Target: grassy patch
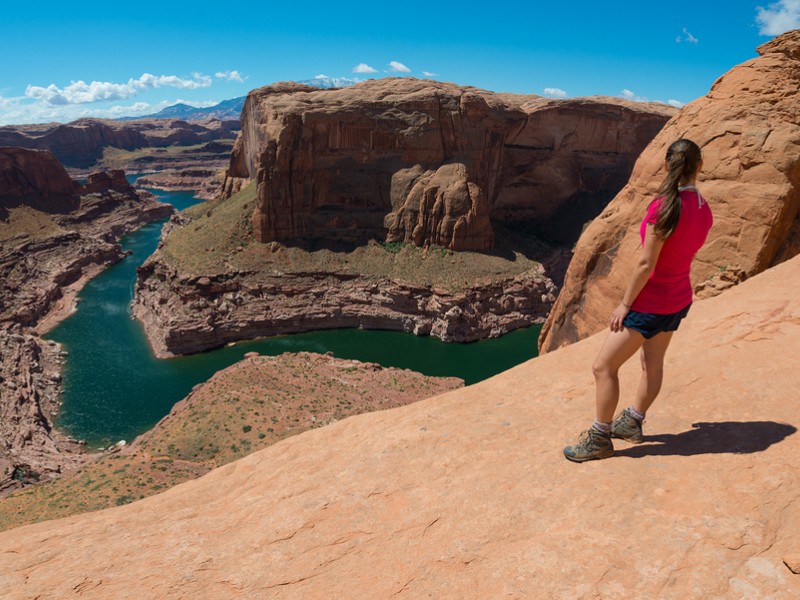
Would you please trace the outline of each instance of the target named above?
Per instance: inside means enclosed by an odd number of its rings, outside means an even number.
[[[162,251],[164,260],[186,275],[202,275],[236,271],[250,273],[247,277],[262,283],[271,279],[279,282],[284,275],[324,272],[376,280],[387,277],[399,282],[417,286],[434,286],[444,290],[459,291],[479,283],[487,283],[516,276],[534,269],[541,270],[541,264],[529,257],[536,253],[505,249],[502,255],[463,251],[455,253],[440,247],[420,248],[410,244],[398,242],[386,243],[372,242],[349,251],[335,251],[328,249],[309,250],[296,246],[263,244],[254,241],[251,221],[256,202],[256,184],[252,183],[230,199],[203,203],[186,210],[184,214],[192,220],[187,225],[174,231],[165,239]],[[517,239],[514,244],[524,246],[525,240]]]

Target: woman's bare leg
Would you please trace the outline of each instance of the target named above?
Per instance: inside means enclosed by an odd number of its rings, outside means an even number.
[[[645,339],[639,332],[625,328],[621,331],[609,333],[593,365],[593,371],[596,383],[596,419],[602,423],[610,423],[613,418],[619,399],[619,383],[618,372],[622,365],[645,343]]]
[[[633,406],[639,412],[644,415],[655,400],[662,387],[664,358],[674,332],[663,332],[644,342],[641,351],[641,358],[642,372],[637,392]]]

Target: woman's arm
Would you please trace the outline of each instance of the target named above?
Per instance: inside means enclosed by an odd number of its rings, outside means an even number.
[[[647,223],[644,245],[641,256],[632,274],[621,303],[612,313],[610,321],[610,329],[615,332],[623,330],[622,322],[630,310],[630,307],[646,284],[655,267],[665,240],[655,235],[653,224]]]

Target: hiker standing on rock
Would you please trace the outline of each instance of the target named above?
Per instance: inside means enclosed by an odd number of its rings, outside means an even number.
[[[605,458],[614,455],[612,436],[633,443],[642,443],[642,423],[662,384],[664,358],[673,334],[691,307],[693,290],[689,279],[692,260],[705,241],[713,220],[710,208],[696,187],[696,177],[702,165],[701,149],[689,139],[680,139],[670,145],[666,155],[667,175],[641,224],[642,255],[631,275],[629,283],[621,301],[610,316],[610,331],[593,365],[596,387],[596,417],[592,426],[582,433],[578,443],[564,448],[565,458],[577,462]],[[642,374],[633,404],[623,410],[612,419],[619,400],[619,369],[636,351],[641,349]]]

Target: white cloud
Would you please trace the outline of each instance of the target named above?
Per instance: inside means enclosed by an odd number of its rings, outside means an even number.
[[[559,88],[551,88],[547,87],[549,88],[544,88],[543,93],[546,96],[558,98],[567,98],[567,92]]]
[[[759,34],[772,36],[777,35],[796,28],[800,28],[800,0],[779,0],[778,2],[771,4],[766,8],[759,6],[756,7],[757,12],[756,21],[760,27]]]
[[[352,69],[352,73],[376,73],[377,71],[376,69],[365,63],[361,63],[357,65]]]
[[[135,117],[158,112],[164,108],[176,104],[185,104],[197,107],[206,107],[218,104],[216,100],[202,101],[178,99],[166,100],[153,104],[145,102],[136,102],[130,105],[116,105],[106,108],[100,108],[96,105],[74,104],[55,106],[27,98],[0,98],[0,125],[25,124],[52,122],[67,122],[84,117],[103,118]]]
[[[648,101],[647,97],[639,96],[632,91],[628,89],[623,89],[620,96],[628,100],[639,102],[646,102]]]
[[[669,99],[666,103],[676,108],[683,108],[685,105],[685,103],[674,99]]]
[[[698,44],[699,40],[693,34],[688,31],[686,27],[683,27],[682,32],[683,30],[683,36],[679,35],[675,38],[676,43],[686,42],[696,44]]]
[[[407,66],[400,62],[396,61],[392,61],[389,63],[390,71],[393,72],[409,73],[412,71]]]
[[[119,100],[124,100],[136,95],[143,91],[161,87],[171,87],[181,89],[193,89],[209,87],[212,83],[212,77],[195,72],[192,79],[183,78],[173,75],[165,75],[157,76],[146,73],[137,79],[131,79],[126,83],[118,83],[93,81],[88,84],[81,80],[70,84],[62,89],[54,84],[44,87],[28,85],[25,92],[26,97],[40,100],[51,106],[63,106],[73,104],[86,104],[96,102]]]
[[[426,77],[435,77],[439,75],[436,73],[426,71],[422,71],[422,74]]]
[[[247,76],[243,76],[238,70],[231,70],[229,71],[221,71],[215,73],[215,77],[220,79],[224,79],[228,81],[235,81],[241,83],[243,83]]]

